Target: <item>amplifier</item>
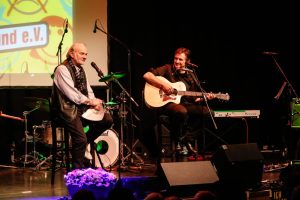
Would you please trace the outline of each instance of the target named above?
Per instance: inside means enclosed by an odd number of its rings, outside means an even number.
[[[293,98],[291,104],[290,103],[291,107],[291,127],[294,128],[300,128],[300,99],[298,98]]]
[[[287,200],[286,193],[285,189],[282,182],[278,181],[270,182],[264,182],[260,188],[258,189],[252,190],[254,189],[250,189],[246,191],[246,199],[249,200]]]
[[[273,200],[271,199],[272,195],[272,191],[269,189],[264,189],[266,190],[262,190],[250,191],[251,190],[246,191],[246,200]]]

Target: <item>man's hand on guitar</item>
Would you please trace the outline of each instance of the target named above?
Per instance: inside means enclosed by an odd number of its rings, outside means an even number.
[[[211,92],[209,93],[207,93],[205,94],[208,100],[214,99],[215,97],[215,95]]]
[[[172,86],[168,85],[162,85],[161,88],[166,95],[170,95],[173,94],[174,90],[174,88]]]
[[[207,93],[205,94],[208,101],[209,100],[216,98],[214,97],[216,96],[212,93]],[[200,98],[196,98],[195,101],[195,102],[199,103],[203,101],[205,99],[202,97],[198,97]]]

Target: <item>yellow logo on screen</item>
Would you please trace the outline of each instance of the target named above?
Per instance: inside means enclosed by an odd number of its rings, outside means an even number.
[[[8,0],[0,4],[0,73],[52,73],[57,63],[58,59],[57,54],[58,46],[62,38],[65,26],[65,20],[68,19],[69,25],[68,33],[64,36],[63,45],[61,49],[61,55],[65,57],[67,50],[73,41],[72,22],[72,0],[58,0],[54,1],[46,0]]]

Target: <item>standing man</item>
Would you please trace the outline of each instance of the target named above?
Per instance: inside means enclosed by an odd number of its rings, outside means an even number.
[[[58,66],[54,69],[54,80],[52,90],[51,102],[52,108],[52,117],[59,121],[59,122],[63,127],[65,132],[70,133],[72,141],[72,160],[73,168],[78,169],[84,168],[86,147],[87,147],[88,138],[83,129],[84,126],[89,125],[95,127],[100,134],[112,126],[113,120],[110,114],[103,109],[103,101],[95,96],[86,76],[83,66],[87,58],[88,53],[87,48],[84,43],[74,43],[69,49],[65,60]],[[99,111],[103,111],[104,115],[102,120],[96,123],[83,119],[82,115],[89,107]],[[94,134],[92,140],[96,137]]]
[[[207,107],[203,104],[203,97],[184,96],[180,99],[180,103],[170,102],[163,106],[158,109],[160,113],[168,115],[170,119],[170,132],[172,139],[176,141],[178,145],[177,146],[178,153],[184,155],[197,153],[191,145],[191,144],[187,138],[187,134],[189,131],[193,132],[198,129],[201,129],[203,122],[202,122],[204,117],[209,115],[209,111]],[[200,87],[197,83],[198,79],[196,73],[191,70],[187,68],[190,64],[190,59],[191,51],[186,48],[179,48],[174,52],[173,64],[166,64],[155,69],[152,68],[147,72],[143,76],[146,82],[161,90],[166,94],[169,95],[173,94],[174,90],[171,84],[180,81],[184,83],[187,91],[200,91]],[[213,95],[207,92],[206,99],[212,99]],[[163,77],[168,80],[166,81],[158,77],[158,76]]]

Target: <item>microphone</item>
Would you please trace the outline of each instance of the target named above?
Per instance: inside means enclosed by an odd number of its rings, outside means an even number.
[[[104,75],[100,68],[99,68],[95,62],[91,62],[91,66],[95,69],[98,74],[98,75],[101,79]]]
[[[66,24],[65,29],[65,33],[68,33],[68,19],[66,17]]]
[[[187,65],[195,68],[198,68],[199,66],[193,63],[189,63],[191,62],[187,63]]]
[[[278,55],[280,53],[274,52],[262,52],[262,54],[267,55]]]
[[[186,68],[179,68],[178,71],[182,70],[181,71],[193,72],[193,70]]]
[[[97,20],[95,20],[93,32],[94,33],[98,32],[97,31]]]

